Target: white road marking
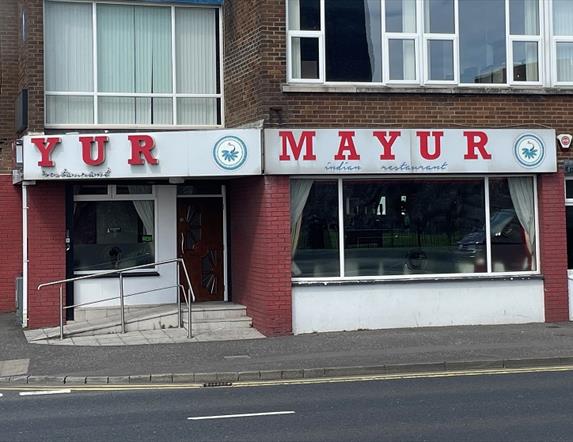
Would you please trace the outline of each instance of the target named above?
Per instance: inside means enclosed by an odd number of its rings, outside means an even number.
[[[64,394],[71,393],[71,389],[61,389],[59,390],[53,390],[37,391],[33,391],[19,392],[20,397],[21,396],[32,396],[43,395]]]
[[[191,417],[186,418],[189,420],[203,420],[216,419],[235,418],[252,417],[263,416],[284,415],[295,414],[295,411],[280,411],[278,412],[270,412],[252,413],[242,414],[220,415],[211,416]]]

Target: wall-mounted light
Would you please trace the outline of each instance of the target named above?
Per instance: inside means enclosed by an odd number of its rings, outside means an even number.
[[[570,134],[559,134],[557,137],[558,140],[562,149],[569,149],[571,145],[572,139],[572,135]]]

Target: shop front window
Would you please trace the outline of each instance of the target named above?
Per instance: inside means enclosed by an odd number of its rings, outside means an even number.
[[[293,278],[369,278],[420,275],[473,274],[532,272],[537,270],[536,241],[535,183],[533,177],[515,177],[452,179],[412,179],[407,181],[395,179],[292,180],[291,185],[291,205],[293,261],[292,270]],[[341,239],[338,232],[344,232]]]
[[[153,199],[142,199],[145,191],[149,186],[112,186],[105,198],[97,194],[87,195],[78,188],[75,197],[73,212],[73,221],[72,232],[74,267],[74,272],[90,272],[119,269],[153,263],[155,259],[155,205]],[[131,193],[117,192],[121,189],[125,191],[125,187],[131,188]],[[138,195],[139,198],[130,200],[130,195]]]

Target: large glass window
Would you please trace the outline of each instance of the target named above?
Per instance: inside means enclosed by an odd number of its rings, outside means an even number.
[[[92,189],[88,186],[76,186],[75,191],[73,213],[73,252],[75,272],[90,272],[117,269],[153,263],[155,259],[155,206],[150,185],[117,186],[107,186],[105,194],[101,190],[101,186],[96,186]]]
[[[288,0],[289,81],[320,83],[353,82],[358,83],[393,84],[477,85],[534,86],[573,83],[573,24],[573,0],[390,0]],[[548,71],[543,63],[554,62],[551,76],[541,75]],[[551,40],[551,48],[546,47]]]
[[[291,180],[291,201],[293,272],[293,278],[354,277],[374,278],[387,276],[532,272],[537,270],[535,210],[535,184],[532,176],[503,178],[487,178],[383,179]]]
[[[221,124],[221,90],[219,80],[219,10],[215,8],[197,8],[129,5],[45,0],[46,122],[48,126],[122,125],[161,126],[181,125],[190,126],[215,126]]]

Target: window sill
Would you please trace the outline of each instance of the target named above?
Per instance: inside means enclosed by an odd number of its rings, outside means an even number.
[[[525,280],[543,280],[544,276],[540,274],[508,275],[495,275],[489,274],[487,275],[471,275],[449,276],[445,277],[439,276],[421,276],[405,278],[366,279],[324,280],[292,280],[292,286],[309,286],[348,285],[354,285],[392,284],[401,283],[406,284],[417,283],[448,282],[471,281],[502,281]]]
[[[367,85],[336,85],[314,84],[282,84],[282,93],[337,93],[341,94],[376,93],[411,94],[448,94],[455,95],[459,94],[486,95],[573,95],[573,88],[564,88],[532,86],[528,87],[515,87],[501,86],[497,87],[451,86],[389,86]]]
[[[160,273],[156,271],[139,271],[137,272],[129,272],[123,273],[123,278],[142,277],[155,277],[160,276]],[[94,280],[95,279],[119,279],[119,274],[107,274],[99,275],[96,273],[82,273],[80,274],[74,274],[74,277],[92,276]]]

